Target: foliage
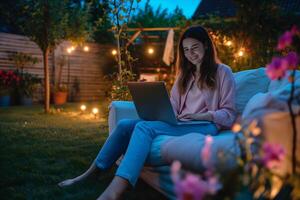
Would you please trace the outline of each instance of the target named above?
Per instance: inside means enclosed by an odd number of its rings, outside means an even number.
[[[153,8],[150,4],[150,0],[147,0],[143,9],[138,9],[138,12],[132,17],[131,22],[127,25],[130,27],[170,27],[181,26],[185,26],[186,22],[186,18],[183,13],[182,9],[178,7],[176,7],[174,11],[170,13],[169,14],[168,9],[162,9],[160,5],[155,11]]]
[[[39,46],[43,53],[44,71],[45,112],[49,112],[50,91],[48,63],[48,58],[49,52],[53,50],[61,41],[71,39],[80,42],[88,38],[88,26],[87,22],[88,16],[88,7],[80,2],[76,2],[69,0],[29,0],[20,1],[18,7],[20,8],[19,12],[23,15],[17,18],[17,25],[21,28],[23,33],[31,38]]]
[[[123,69],[121,72],[115,73],[109,77],[112,81],[111,95],[110,95],[109,99],[110,101],[121,100],[131,100],[131,96],[127,85],[127,82],[132,81],[136,81],[136,75],[129,70]]]
[[[55,92],[68,92],[68,86],[65,84],[56,84],[54,88],[53,87],[54,91]]]
[[[299,16],[292,13],[282,12],[277,1],[261,0],[247,1],[249,0],[234,0],[237,10],[237,15],[232,18],[223,18],[212,15],[206,18],[200,18],[193,21],[193,24],[200,24],[210,29],[213,34],[217,36],[215,40],[219,56],[221,61],[231,66],[234,71],[238,71],[263,66],[269,61],[276,52],[272,47],[276,45],[277,39],[281,32],[294,23],[299,24]],[[223,36],[227,41],[231,41],[233,45],[229,46],[225,45]],[[244,54],[243,56],[237,56],[240,50],[243,50]]]
[[[20,95],[23,96],[28,97],[32,97],[37,90],[38,87],[41,82],[41,79],[36,76],[38,75],[34,75],[29,73],[24,73],[20,74],[21,79],[20,80],[19,85],[17,89]]]
[[[112,33],[108,31],[112,26],[111,19],[110,21],[109,15],[110,11],[109,6],[109,0],[101,0],[103,1],[95,0],[85,0],[85,1],[89,6],[89,22],[91,25],[93,30],[92,31],[92,38],[95,42],[103,44],[104,43],[112,43],[114,38]]]
[[[13,71],[12,70],[6,71],[4,70],[0,70],[0,95],[9,95],[12,90],[17,86],[19,85],[21,79],[20,76]]]
[[[285,57],[274,57],[271,63],[267,65],[267,74],[270,78],[274,80],[283,78],[287,76],[289,81],[291,85],[290,93],[288,101],[289,113],[291,118],[292,124],[293,135],[292,158],[292,172],[296,174],[296,167],[297,163],[296,160],[297,138],[296,115],[300,113],[295,113],[292,107],[294,103],[294,99],[296,99],[299,104],[299,96],[295,98],[296,91],[300,87],[297,88],[295,84],[295,78],[296,71],[299,67],[300,59],[299,52],[300,54],[300,43],[299,45],[300,38],[300,30],[296,26],[292,26],[291,30],[286,31],[279,39],[277,47],[277,50],[285,52]]]
[[[18,52],[14,53],[11,57],[12,62],[13,60],[15,67],[18,69],[16,70],[21,70],[23,72],[24,67],[27,65],[31,65],[35,64],[39,61],[38,58],[32,56],[26,53],[21,52]]]

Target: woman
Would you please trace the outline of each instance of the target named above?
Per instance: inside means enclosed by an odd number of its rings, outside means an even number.
[[[133,186],[135,185],[150,149],[153,139],[159,135],[169,135],[178,136],[194,132],[201,134],[205,134],[216,135],[220,129],[229,129],[232,125],[236,117],[234,97],[235,99],[235,85],[231,69],[226,65],[219,63],[213,43],[206,30],[200,26],[191,26],[183,34],[179,42],[177,65],[179,72],[177,79],[171,91],[171,99],[172,105],[178,119],[183,121],[194,120],[207,120],[213,122],[209,124],[187,125],[172,125],[159,121],[125,120],[121,120],[111,135],[106,141],[96,158],[88,170],[78,177],[60,182],[60,186],[68,186],[83,180],[92,175],[110,168],[121,155],[125,154],[111,183],[98,199],[104,200],[111,199],[118,199],[129,185]]]

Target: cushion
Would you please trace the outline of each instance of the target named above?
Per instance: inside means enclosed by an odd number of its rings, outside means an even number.
[[[265,93],[259,93],[255,95],[250,99],[245,108],[242,114],[242,117],[243,121],[248,122],[252,121],[254,119],[260,120],[261,117],[267,114],[272,112],[285,111],[288,109],[286,101],[283,101],[275,97],[269,92]]]
[[[131,101],[112,101],[112,102],[109,107],[109,116],[108,121],[109,129],[109,133],[112,133],[113,129],[115,128],[117,124],[121,119],[126,119],[124,118],[131,119],[137,119],[139,118],[137,113],[135,107],[134,103]]]
[[[202,171],[204,168],[200,155],[205,142],[205,135],[197,133],[191,133],[181,136],[172,138],[165,143],[162,147],[162,157],[167,163],[171,163],[176,160],[180,161],[184,168],[195,171]],[[236,163],[236,156],[240,155],[240,150],[238,145],[235,141],[236,134],[235,134],[230,131],[223,131],[218,135],[213,137],[212,149],[211,154],[211,160],[212,166],[226,166],[226,170],[232,168]],[[222,151],[224,152],[223,157],[224,159],[226,155],[226,161],[224,164],[223,161],[225,160],[219,159],[218,153]]]
[[[291,88],[291,82],[290,84],[286,78],[281,80],[275,81],[271,81],[268,92],[264,93],[259,93],[255,95],[250,99],[245,108],[241,117],[245,120],[251,120],[255,118],[259,119],[265,115],[269,113],[278,112],[288,112],[288,107],[287,103],[290,96]],[[296,73],[295,90],[294,96],[300,96],[300,73],[299,71]],[[300,107],[295,97],[294,99],[293,111],[298,114]]]
[[[236,107],[239,114],[241,114],[250,98],[259,92],[263,93],[268,91],[268,88],[270,81],[266,74],[265,73],[265,68],[259,68],[257,69],[247,70],[235,73],[234,76],[236,84]]]
[[[280,90],[284,87],[289,84],[289,82],[287,78],[284,78],[280,80],[271,80],[269,85],[268,90],[269,92],[273,92],[279,90]],[[300,72],[298,69],[296,72],[295,78],[296,77],[295,81],[296,83],[300,83]]]

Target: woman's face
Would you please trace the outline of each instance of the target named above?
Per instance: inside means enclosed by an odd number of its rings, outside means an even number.
[[[199,40],[192,38],[185,38],[182,43],[184,54],[187,59],[193,64],[196,65],[202,63],[202,59],[203,59],[205,53],[204,46]]]

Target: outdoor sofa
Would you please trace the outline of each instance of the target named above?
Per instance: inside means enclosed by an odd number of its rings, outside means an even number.
[[[150,154],[148,156],[146,164],[141,174],[141,178],[150,185],[170,199],[175,199],[172,181],[170,175],[170,163],[175,160],[179,160],[185,168],[192,170],[201,170],[203,167],[200,157],[200,153],[205,140],[205,136],[197,133],[192,133],[179,137],[173,136],[159,136],[155,138],[152,145]],[[288,95],[284,88],[289,83],[282,81],[270,81],[265,72],[265,68],[262,67],[257,69],[247,70],[235,73],[234,76],[236,83],[236,109],[241,117],[247,104],[246,112],[250,113],[257,113],[251,117],[261,119],[262,116],[268,113],[261,110],[269,110],[263,108],[261,104],[265,103],[268,108],[270,101],[265,101],[267,94],[277,91],[281,94]],[[212,155],[212,164],[218,165],[217,152],[220,150],[230,152],[227,157],[227,162],[224,166],[229,169],[235,165],[235,155],[240,155],[240,150],[235,141],[235,134],[230,130],[226,130],[220,132],[217,136],[213,136]],[[110,106],[109,117],[109,133],[111,134],[119,121],[126,118],[135,119],[139,119],[132,101],[113,101]],[[282,134],[282,130],[286,131],[290,126],[287,112],[282,112],[278,120],[285,124],[284,126],[280,125],[274,132],[274,136],[269,136],[270,140],[275,140],[283,141],[289,139],[285,133],[281,139],[278,135]],[[270,116],[271,123],[266,123],[265,129],[272,130],[270,126],[279,125]],[[258,109],[251,109],[251,102],[258,106]],[[290,142],[285,142],[285,146],[289,146]],[[254,98],[258,95],[259,102]],[[296,151],[300,154],[299,149]],[[300,123],[298,118],[298,126]],[[271,109],[271,114],[274,110]]]

